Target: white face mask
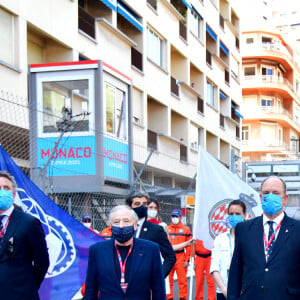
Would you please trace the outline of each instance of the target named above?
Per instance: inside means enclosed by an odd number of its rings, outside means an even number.
[[[148,208],[148,217],[152,218],[156,218],[156,217],[158,213],[156,210],[149,210]]]
[[[173,217],[171,219],[173,224],[176,225],[179,223],[179,218]]]
[[[88,228],[91,228],[91,223],[83,223],[84,226]]]

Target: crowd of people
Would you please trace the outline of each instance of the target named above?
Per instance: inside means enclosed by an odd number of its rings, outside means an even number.
[[[99,233],[91,227],[92,219],[89,215],[84,215],[81,220],[82,224],[102,236],[105,240],[90,246],[86,279],[82,292],[85,300],[117,300],[121,299],[140,300],[169,300],[174,299],[187,300],[189,295],[187,277],[187,269],[193,261],[196,280],[196,300],[204,299],[204,281],[207,283],[207,300],[272,300],[300,300],[300,222],[287,216],[283,210],[288,200],[285,183],[280,177],[270,176],[262,182],[260,195],[263,214],[246,221],[246,204],[239,199],[231,201],[228,205],[227,231],[217,236],[212,249],[206,249],[203,241],[193,239],[191,229],[182,223],[182,213],[180,209],[176,209],[171,212],[171,225],[161,222],[159,202],[150,198],[143,192],[136,192],[129,195],[124,205],[115,206],[111,211],[109,217],[109,226]],[[8,172],[0,171],[0,286],[2,299],[23,300],[39,300],[38,290],[49,267],[49,257],[44,233],[39,220],[21,211],[14,203],[16,192],[16,181]],[[175,273],[178,284],[178,295],[175,295],[174,284]]]

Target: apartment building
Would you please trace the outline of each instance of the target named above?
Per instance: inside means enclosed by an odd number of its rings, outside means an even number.
[[[299,137],[300,123],[299,119],[300,101],[299,73],[300,69],[298,63],[295,59],[295,53],[292,45],[287,43],[276,30],[266,26],[259,29],[244,31],[242,35],[243,51],[243,78],[242,82],[243,90],[243,111],[245,118],[243,122],[242,134],[243,146],[243,160],[248,161],[257,161],[297,159],[299,150]]]
[[[111,85],[115,79],[126,81],[126,98],[131,109],[128,129],[132,134],[131,147],[134,173],[131,184],[135,184],[134,178],[138,177],[153,186],[165,186],[184,189],[191,187],[196,171],[199,144],[230,168],[240,172],[241,142],[241,121],[243,117],[240,111],[242,100],[241,84],[240,25],[239,14],[232,0],[48,0],[41,1],[0,0],[0,25],[1,47],[0,52],[1,96],[1,144],[7,146],[12,156],[24,167],[28,167],[29,152],[28,139],[19,139],[17,133],[31,131],[28,116],[18,113],[18,107],[28,104],[28,69],[28,65],[42,66],[93,60],[100,60],[108,69]],[[290,57],[285,53],[280,55],[276,51],[281,67],[277,66],[274,72],[282,74],[283,87],[279,89],[278,94],[286,115],[285,123],[291,125],[288,133],[283,127],[281,140],[286,142],[293,136],[298,139],[296,120],[290,120],[290,116],[297,110],[293,103],[291,86],[297,84],[293,76],[294,68]],[[89,124],[103,122],[103,135],[108,134],[118,141],[119,137],[110,125],[119,121],[123,102],[116,97],[113,104],[114,110],[107,106],[102,115]],[[121,193],[128,193],[128,187],[107,181],[102,183]],[[11,102],[5,98],[6,93],[17,95],[18,102],[12,111]],[[107,90],[102,90],[104,103],[108,98]],[[20,147],[24,148],[23,155],[13,150]],[[254,88],[245,88],[245,92],[250,95]],[[252,74],[245,64],[244,72]],[[72,105],[66,96],[64,104]],[[88,106],[82,104],[80,108],[86,110]],[[291,51],[283,45],[285,52]],[[242,134],[246,135],[246,125]]]

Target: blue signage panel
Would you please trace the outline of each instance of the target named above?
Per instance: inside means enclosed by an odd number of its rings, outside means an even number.
[[[75,137],[63,137],[58,146],[53,153],[49,165],[48,163],[47,174],[49,176],[73,176],[96,175],[95,146],[95,136],[77,136]],[[38,158],[38,167],[43,168],[47,162],[53,150],[54,146],[58,139],[57,137],[55,138],[37,138]]]
[[[121,179],[128,181],[129,179],[129,174],[128,151],[128,144],[105,137],[104,138],[104,176]]]

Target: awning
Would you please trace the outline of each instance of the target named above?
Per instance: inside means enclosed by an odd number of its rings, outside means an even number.
[[[201,14],[196,10],[194,6],[192,6],[192,10],[196,13],[201,20],[203,20],[203,18]]]
[[[182,0],[183,3],[187,8],[192,9],[192,7],[188,2],[187,0]]]
[[[217,36],[214,32],[210,27],[210,26],[206,24],[206,30],[207,32],[216,43],[217,40]]]
[[[116,11],[116,5],[117,7],[116,0],[99,0],[102,2],[107,6],[114,11]]]
[[[227,56],[229,56],[229,51],[227,47],[221,42],[223,41],[220,41],[220,47]]]
[[[221,90],[220,92],[219,95],[220,93],[220,98],[224,100],[228,99],[227,98],[227,97]]]
[[[235,108],[234,110],[235,116],[236,114],[239,118],[244,119],[244,118],[239,111]]]
[[[143,32],[143,26],[141,22],[127,9],[119,2],[118,1],[117,8],[117,12],[123,16],[126,19],[140,31]]]

